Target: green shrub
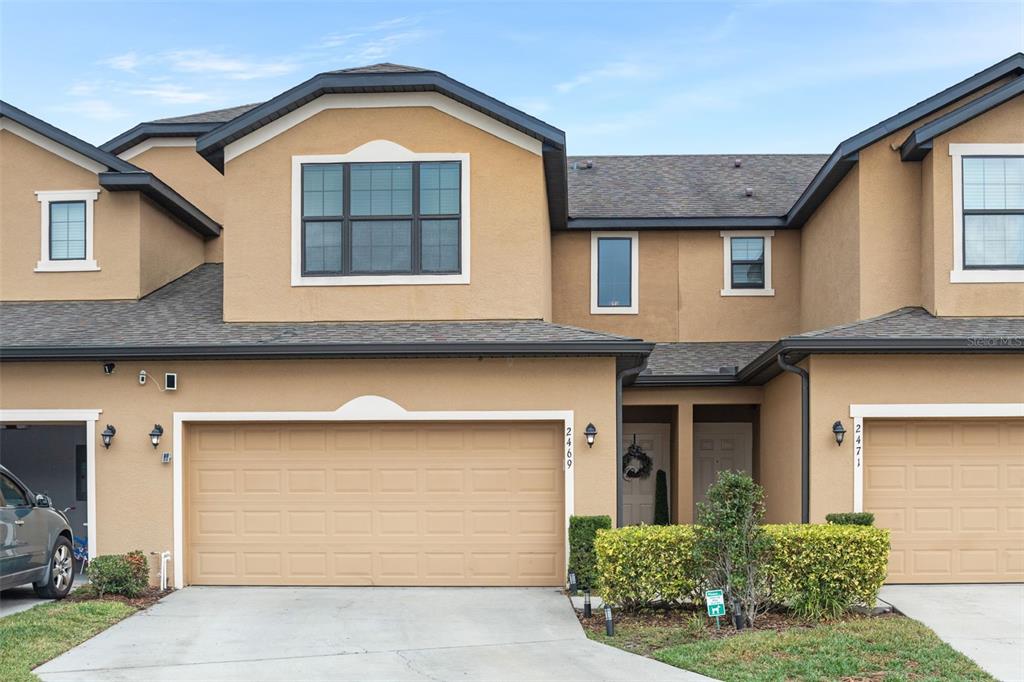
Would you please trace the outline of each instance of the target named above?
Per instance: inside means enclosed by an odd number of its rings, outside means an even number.
[[[87,572],[92,585],[100,597],[109,594],[121,595],[128,597],[136,597],[145,592],[149,583],[149,568],[147,559],[141,551],[136,550],[122,555],[105,555],[96,557],[89,562]]]
[[[826,522],[837,525],[848,525],[873,526],[874,522],[874,514],[867,512],[846,512],[842,513],[831,513],[826,515]]]
[[[659,469],[656,474],[655,503],[653,525],[670,525],[669,502],[667,479],[667,473],[663,470]]]
[[[598,516],[570,516],[569,533],[570,556],[569,561],[569,571],[575,573],[577,578],[577,583],[581,589],[593,588],[597,586],[597,580],[596,557],[594,551],[594,540],[599,529],[611,529],[611,517],[606,515]]]
[[[836,617],[855,604],[873,606],[878,593],[886,578],[889,549],[889,530],[863,526],[830,524],[765,526],[774,544],[769,570],[772,578],[773,600],[788,606],[801,616],[815,619]]]
[[[599,530],[594,546],[597,558],[598,579],[602,598],[609,603],[628,609],[634,609],[658,603],[677,603],[693,597],[697,589],[697,572],[693,552],[695,535],[693,526],[670,525],[666,526],[630,526],[613,530]]]
[[[706,502],[698,504],[698,524],[696,528],[695,558],[700,571],[703,584],[709,588],[723,589],[726,608],[735,617],[740,615],[747,626],[753,626],[757,617],[767,609],[770,585],[765,569],[771,547],[771,541],[760,524],[764,514],[764,491],[748,474],[724,470],[719,472],[715,483],[708,488]]]

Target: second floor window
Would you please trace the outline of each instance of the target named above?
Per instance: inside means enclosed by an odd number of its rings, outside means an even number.
[[[761,237],[732,237],[730,246],[731,260],[731,289],[765,289],[765,261],[764,254],[765,239]]]
[[[638,234],[629,232],[593,232],[592,236],[591,249],[591,314],[636,314],[638,310]]]
[[[86,260],[86,201],[56,201],[49,203],[49,259],[53,261],[80,260]]]
[[[326,275],[449,274],[460,272],[461,170],[459,161],[443,162],[302,164],[302,273],[308,276]]]
[[[973,156],[963,158],[963,266],[967,269],[1009,269],[1024,268],[1024,157],[991,157]]]

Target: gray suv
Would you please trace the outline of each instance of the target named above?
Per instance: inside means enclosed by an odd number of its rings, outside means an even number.
[[[67,517],[52,507],[52,501],[45,495],[35,495],[7,469],[0,464],[0,590],[31,583],[39,597],[50,599],[62,599],[70,592],[74,576],[72,533]]]

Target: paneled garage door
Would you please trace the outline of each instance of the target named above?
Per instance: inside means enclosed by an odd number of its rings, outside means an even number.
[[[188,583],[211,585],[477,585],[552,586],[564,583],[564,494],[560,425],[550,423],[386,424],[198,425],[188,426],[186,523]]]
[[[865,425],[864,510],[875,513],[876,525],[892,529],[889,583],[1007,582],[1024,580],[1024,420],[935,420],[870,420]]]

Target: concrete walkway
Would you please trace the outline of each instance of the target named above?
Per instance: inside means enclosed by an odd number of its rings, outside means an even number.
[[[957,650],[971,658],[993,676],[1006,682],[1019,682],[1024,679],[1024,584],[995,584],[991,585],[886,585],[881,590],[880,599],[894,606],[897,610],[929,627],[941,638]]]
[[[45,682],[124,680],[440,680],[598,680],[692,681],[709,679],[587,640],[566,597],[552,588],[228,588],[192,587],[172,594],[146,612],[137,614],[34,671]]]

